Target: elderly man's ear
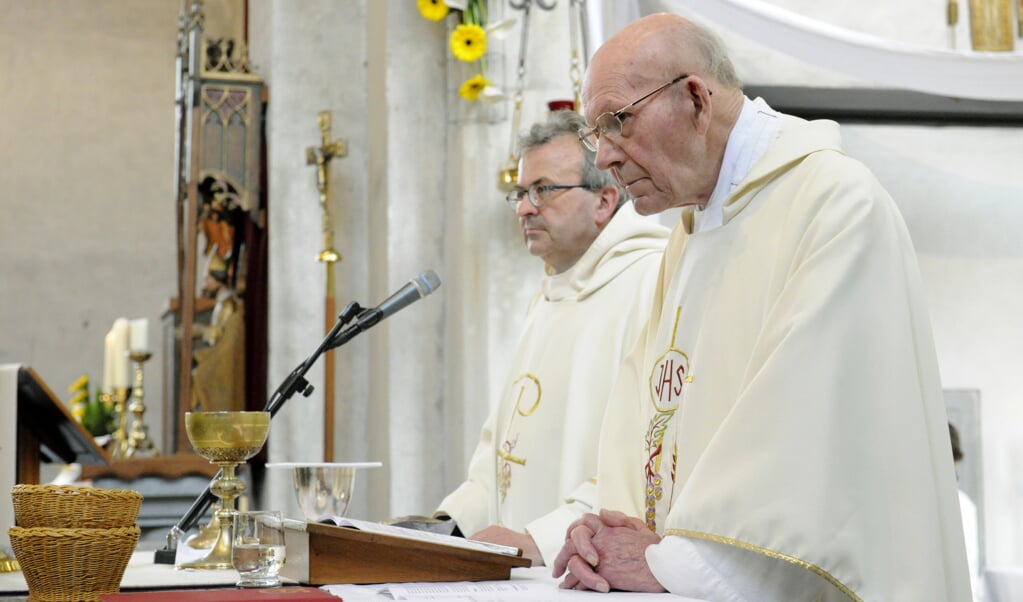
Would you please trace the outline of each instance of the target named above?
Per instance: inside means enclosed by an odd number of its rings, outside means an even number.
[[[697,76],[693,76],[684,81],[684,89],[689,95],[693,102],[694,108],[693,118],[695,127],[700,134],[704,134],[709,127],[712,113],[709,109],[710,107],[710,100],[713,93],[704,80]]]
[[[606,186],[600,190],[600,199],[596,214],[597,225],[602,228],[607,225],[614,215],[620,200],[620,194],[618,189],[613,186]]]

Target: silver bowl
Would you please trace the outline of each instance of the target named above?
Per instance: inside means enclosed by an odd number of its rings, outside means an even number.
[[[345,516],[347,512],[355,484],[356,469],[382,466],[380,462],[346,463],[329,463],[321,462],[297,463],[268,463],[267,468],[291,468],[294,487],[298,504],[306,520],[316,521],[329,516]]]

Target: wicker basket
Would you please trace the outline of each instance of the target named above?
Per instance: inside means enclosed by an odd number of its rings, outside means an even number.
[[[30,528],[42,527],[51,528],[111,528],[132,526],[136,522],[143,497],[139,492],[131,490],[117,490],[65,485],[34,485],[20,484],[11,488],[16,526]]]
[[[140,535],[140,527],[136,525],[131,527],[100,529],[68,528],[35,528],[11,527],[9,531],[10,542],[29,589],[29,600],[36,602],[97,602],[100,594],[118,592],[123,575]]]

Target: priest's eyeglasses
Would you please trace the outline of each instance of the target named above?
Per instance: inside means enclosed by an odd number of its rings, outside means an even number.
[[[585,184],[569,185],[542,185],[534,183],[524,190],[520,189],[513,190],[506,195],[505,199],[513,210],[517,210],[519,202],[526,196],[532,206],[538,209],[542,207],[550,201],[555,196],[555,191],[577,188],[584,188],[591,189],[591,187]]]
[[[687,78],[690,74],[683,74],[665,83],[616,111],[603,113],[596,118],[594,126],[579,129],[578,136],[584,146],[592,152],[597,152],[600,137],[617,138],[621,136],[623,125],[622,117],[628,110],[672,85]]]

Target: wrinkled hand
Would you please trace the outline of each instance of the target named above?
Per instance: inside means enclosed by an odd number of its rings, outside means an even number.
[[[527,533],[523,533],[499,526],[491,525],[472,535],[469,539],[515,547],[521,549],[523,557],[531,559],[533,566],[543,566],[544,562],[540,552],[533,538]]]
[[[609,584],[590,569],[599,563],[599,555],[592,542],[595,533],[604,526],[598,515],[587,513],[572,523],[567,529],[565,543],[554,562],[552,575],[557,578],[569,571],[560,587],[568,589],[585,589],[579,586],[582,574],[591,573],[586,575],[589,589],[607,593],[610,589]]]
[[[660,542],[660,537],[648,529],[642,520],[615,511],[601,510],[599,515],[587,514],[569,527],[565,544],[554,563],[553,574],[555,578],[565,574],[565,579],[559,586],[565,589],[588,589],[603,592],[613,589],[626,591],[649,592],[661,592],[666,591],[653,576],[645,560],[645,551],[648,546]]]

